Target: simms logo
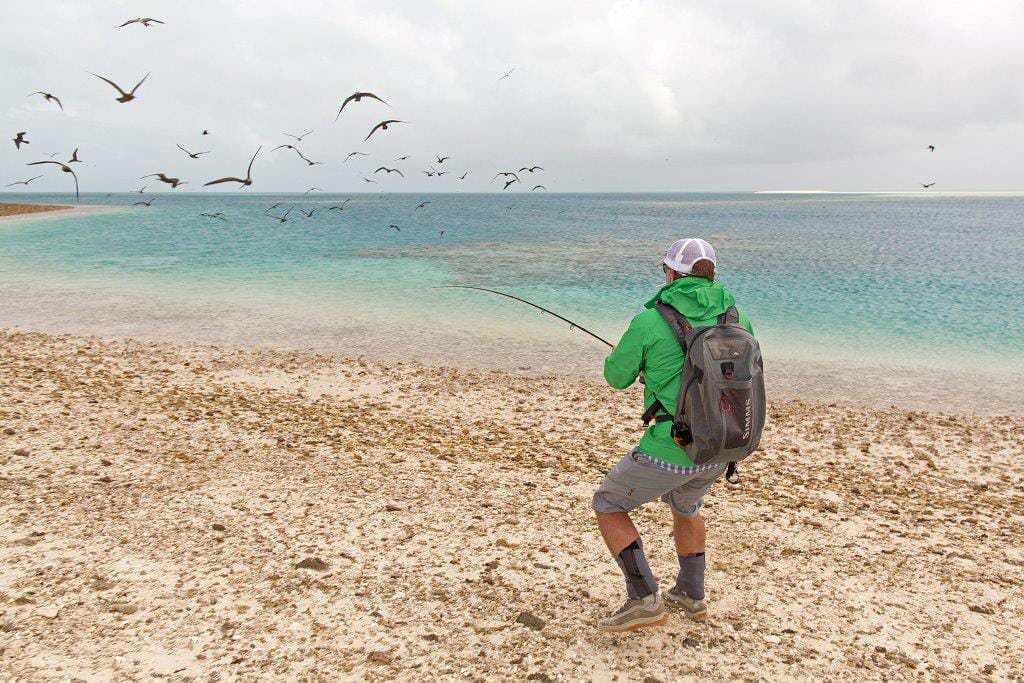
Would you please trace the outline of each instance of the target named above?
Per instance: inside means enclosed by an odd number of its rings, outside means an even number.
[[[745,418],[744,429],[742,437],[745,440],[750,439],[752,416],[751,398],[747,398],[745,402]]]

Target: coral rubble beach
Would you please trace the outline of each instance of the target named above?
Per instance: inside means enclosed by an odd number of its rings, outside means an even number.
[[[62,205],[24,204],[5,203],[0,201],[0,218],[55,211],[66,210],[74,207]]]
[[[21,679],[134,679],[152,676],[254,678],[555,679],[814,678],[879,679],[925,677],[981,680],[1024,677],[1024,491],[1024,418],[864,409],[790,401],[771,405],[763,452],[741,465],[742,486],[715,485],[708,499],[710,621],[695,625],[674,614],[666,627],[613,636],[595,631],[594,622],[623,600],[622,580],[593,527],[589,496],[607,468],[638,438],[637,395],[575,380],[335,358],[308,353],[128,342],[0,329],[0,672]],[[655,573],[666,586],[676,571],[665,507],[657,503],[637,516]]]

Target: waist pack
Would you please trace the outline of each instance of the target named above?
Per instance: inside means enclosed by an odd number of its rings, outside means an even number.
[[[675,413],[670,416],[658,400],[644,413],[644,422],[672,420],[672,438],[687,454],[695,464],[729,463],[726,477],[731,483],[736,481],[736,463],[746,458],[757,449],[765,421],[766,405],[762,358],[758,342],[739,322],[737,308],[731,307],[718,318],[716,325],[695,329],[684,316],[669,305],[659,302],[656,308],[672,329],[685,356]]]

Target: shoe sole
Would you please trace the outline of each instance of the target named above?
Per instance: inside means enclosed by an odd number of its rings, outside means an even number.
[[[609,626],[600,626],[600,630],[611,633],[634,631],[639,629],[664,625],[668,620],[669,614],[666,612],[656,616],[641,618],[621,625]]]

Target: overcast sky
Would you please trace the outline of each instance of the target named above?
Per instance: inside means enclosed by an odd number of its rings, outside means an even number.
[[[302,191],[313,185],[331,191],[486,191],[495,172],[538,163],[547,170],[523,179],[522,190],[541,182],[552,191],[674,191],[775,189],[912,190],[936,180],[936,190],[1024,190],[1024,3],[1017,1],[840,2],[739,0],[711,2],[530,1],[498,2],[207,0],[182,1],[38,0],[4,3],[0,37],[0,185],[39,173],[22,165],[56,151],[65,160],[76,146],[87,163],[76,166],[84,191],[125,191],[141,187],[140,175],[161,171],[191,182],[179,192],[224,175],[243,175],[252,152],[264,145],[254,168],[254,191]],[[127,88],[152,71],[133,103],[117,104],[114,90],[85,71],[102,74]],[[298,145],[306,157],[326,164],[310,167],[288,150],[268,150],[311,128],[315,131]],[[356,90],[372,90],[390,103],[355,102],[334,122],[341,100]],[[69,179],[53,167],[31,189],[65,190]],[[405,154],[406,179],[371,172]],[[435,154],[453,157],[439,168],[456,172],[440,179],[424,176]],[[387,117],[409,120],[362,142],[372,126]],[[113,27],[141,14],[166,21],[165,25]],[[65,111],[39,97],[25,97],[37,89],[60,96]],[[23,129],[31,143],[17,152],[10,140]],[[174,144],[212,153],[192,161]],[[341,164],[351,150],[370,154]]]

